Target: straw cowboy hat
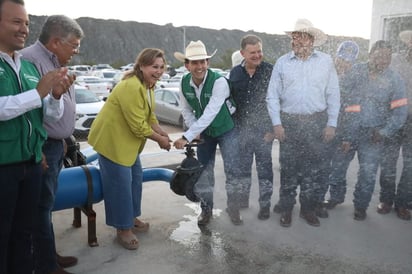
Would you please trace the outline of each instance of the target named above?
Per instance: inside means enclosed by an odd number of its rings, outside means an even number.
[[[399,36],[400,40],[406,44],[411,44],[412,42],[412,30],[405,30],[401,32],[400,31]]]
[[[286,31],[284,32],[290,36],[293,32],[302,32],[307,33],[314,37],[314,46],[319,46],[325,43],[327,39],[327,37],[325,33],[319,29],[314,27],[312,23],[309,20],[305,19],[298,19],[295,24],[295,26],[294,30],[290,31]]]
[[[184,54],[180,52],[176,52],[174,53],[174,57],[178,60],[185,63],[185,59],[192,60],[198,60],[209,59],[214,56],[217,50],[215,50],[212,54],[208,55],[206,49],[205,45],[199,40],[197,41],[191,41],[185,50],[185,54]]]

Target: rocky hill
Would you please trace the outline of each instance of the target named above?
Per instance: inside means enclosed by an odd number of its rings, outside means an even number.
[[[76,19],[83,29],[86,36],[82,41],[80,54],[73,59],[73,64],[87,64],[108,63],[115,67],[134,62],[138,52],[147,47],[155,47],[163,49],[166,54],[168,63],[173,66],[182,65],[172,56],[175,51],[184,51],[184,45],[193,40],[202,40],[210,52],[218,49],[216,56],[210,60],[213,67],[230,68],[232,51],[238,50],[241,37],[248,33],[252,33],[261,37],[263,41],[263,48],[266,60],[273,63],[279,57],[290,50],[290,39],[285,35],[278,35],[248,31],[221,29],[222,30],[207,29],[193,26],[175,27],[171,24],[159,25],[131,21],[109,20],[82,17]],[[363,38],[330,36],[327,42],[319,49],[333,55],[339,43],[344,40],[353,39],[358,43],[361,49],[360,59],[366,59],[369,41]],[[26,45],[32,44],[37,38],[46,17],[30,15],[30,34]]]

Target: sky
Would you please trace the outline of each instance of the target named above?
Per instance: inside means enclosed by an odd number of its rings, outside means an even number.
[[[187,26],[197,26],[202,28],[221,29],[238,29],[244,31],[253,30],[257,32],[265,32],[271,34],[280,34],[293,29],[297,19],[302,18],[308,19],[317,27],[329,35],[350,36],[360,37],[370,39],[372,8],[372,0],[263,0],[241,1],[227,0],[208,0],[203,2],[190,0],[158,0],[154,1],[146,0],[117,0],[108,2],[99,0],[25,0],[27,13],[34,15],[43,15],[64,14],[72,18],[87,17],[106,19],[116,19],[124,21],[134,21],[142,23],[151,23],[159,25],[171,24],[176,27]]]

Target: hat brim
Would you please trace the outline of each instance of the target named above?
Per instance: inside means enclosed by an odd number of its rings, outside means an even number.
[[[187,57],[182,53],[180,52],[176,52],[174,53],[174,57],[179,61],[184,63],[186,59],[191,61],[198,60],[210,59],[211,58],[216,54],[217,50],[217,48],[212,54],[208,55],[202,55]]]
[[[285,31],[285,32],[289,37],[294,32],[300,32],[307,33],[314,37],[314,46],[320,46],[324,44],[327,40],[327,36],[324,32],[319,29],[311,27],[309,28],[302,29],[290,31]]]

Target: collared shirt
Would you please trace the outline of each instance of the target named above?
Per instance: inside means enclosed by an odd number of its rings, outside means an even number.
[[[352,94],[353,102],[359,107],[357,123],[353,125],[352,132],[358,132],[357,127],[370,128],[379,128],[379,133],[385,137],[389,137],[402,127],[405,122],[407,114],[407,101],[405,91],[405,86],[403,81],[399,74],[389,68],[380,73],[373,79],[370,78],[369,73],[368,63],[355,64],[348,77],[347,87]]]
[[[56,139],[62,139],[70,137],[74,130],[76,115],[76,107],[74,85],[72,85],[67,92],[62,95],[64,106],[64,112],[62,116],[58,121],[52,122],[45,120],[44,125],[49,137]],[[46,48],[40,41],[36,41],[34,44],[20,51],[23,56],[23,58],[35,64],[41,75],[44,75],[53,70],[61,68],[57,56]]]
[[[227,81],[224,77],[220,77],[214,83],[212,91],[212,95],[209,102],[205,108],[201,117],[197,120],[194,114],[193,110],[183,95],[180,84],[180,94],[181,102],[183,107],[182,114],[186,124],[190,128],[183,134],[188,140],[190,142],[206,129],[213,121],[220,110],[226,99],[230,94],[230,90]],[[194,89],[197,97],[200,101],[200,95],[207,77],[207,72],[202,82],[198,88],[191,78],[190,84]]]
[[[408,61],[407,58],[406,53],[402,53],[398,54],[395,54],[392,56],[391,67],[394,70],[399,73],[403,80],[405,84],[406,91],[406,95],[408,99],[408,109],[409,115],[412,115],[412,62]]]
[[[308,115],[327,110],[328,118],[327,125],[336,128],[340,105],[340,94],[337,74],[335,68],[333,61],[330,55],[315,50],[307,60],[302,60],[295,56],[293,51],[286,54],[279,58],[273,69],[270,81],[266,100],[273,125],[281,125],[280,111],[291,114],[299,114]]]
[[[12,96],[1,96],[1,90],[0,93],[0,120],[5,121],[10,120],[23,114],[31,110],[42,107],[42,101],[36,89],[31,89],[33,90],[24,91]],[[45,120],[54,121],[58,120],[63,114],[64,107],[63,104],[63,100],[57,100],[52,96],[48,95],[43,98],[43,111]],[[14,55],[14,60],[7,54],[0,51],[0,58],[9,64],[13,68],[20,83],[19,73],[21,65],[20,59],[22,55],[17,52]]]
[[[233,90],[232,95],[236,105],[236,111],[233,116],[238,126],[243,130],[263,133],[272,132],[272,126],[266,103],[266,98],[267,90],[273,67],[273,65],[263,61],[257,68],[251,77],[245,68],[244,61],[239,65],[234,67],[231,71],[229,75]]]

